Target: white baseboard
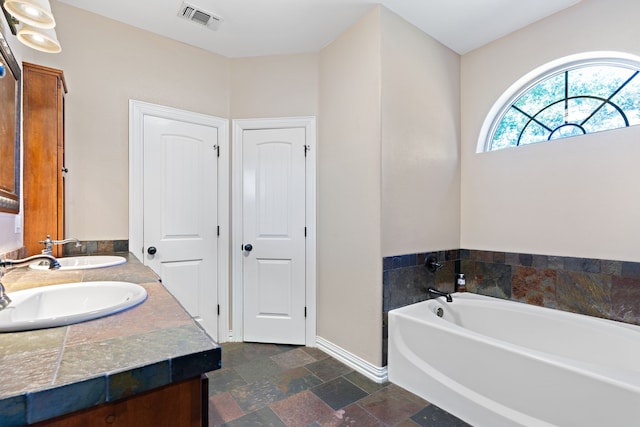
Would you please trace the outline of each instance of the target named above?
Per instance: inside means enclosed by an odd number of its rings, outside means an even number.
[[[387,367],[378,367],[356,356],[333,343],[320,337],[316,337],[316,347],[358,372],[377,383],[385,383],[388,379],[388,374]]]

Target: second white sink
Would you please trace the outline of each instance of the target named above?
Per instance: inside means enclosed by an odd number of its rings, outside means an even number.
[[[75,270],[101,268],[123,264],[127,261],[124,257],[119,256],[97,255],[91,256],[83,256],[63,257],[57,259],[61,266],[59,270]],[[30,269],[45,270],[49,269],[49,264],[47,260],[34,262],[29,265]]]
[[[0,332],[11,332],[47,328],[67,325],[86,321],[114,314],[120,312],[144,302],[148,296],[144,287],[130,282],[102,281],[82,282],[47,286],[8,293],[12,301],[4,310],[0,310]]]

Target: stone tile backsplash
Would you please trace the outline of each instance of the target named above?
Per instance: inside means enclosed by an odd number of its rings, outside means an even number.
[[[108,240],[106,241],[81,241],[80,246],[76,246],[74,243],[70,243],[63,245],[63,256],[95,255],[96,254],[109,254],[119,252],[129,252],[129,244],[128,240]],[[26,249],[24,246],[20,248],[9,252],[0,253],[0,259],[20,259],[26,257]]]
[[[426,258],[430,253],[425,253],[388,257],[383,258],[383,365],[387,364],[388,311],[427,299],[426,290],[430,285],[444,291],[452,292],[456,272],[465,273],[467,291],[557,309],[640,325],[640,263],[610,260],[460,249],[433,252],[446,266],[434,274],[429,272],[424,265]]]
[[[24,246],[20,248],[15,250],[14,250],[2,253],[0,253],[0,259],[4,260],[8,259],[9,260],[21,259],[25,257],[26,255],[26,249]]]
[[[64,256],[94,255],[97,254],[108,254],[120,252],[129,252],[129,247],[128,240],[108,240],[104,241],[81,241],[79,247],[73,243],[64,244],[63,250]]]

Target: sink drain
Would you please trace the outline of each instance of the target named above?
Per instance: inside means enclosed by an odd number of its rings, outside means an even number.
[[[437,316],[439,317],[443,317],[444,313],[444,310],[440,307],[438,307],[436,311]]]

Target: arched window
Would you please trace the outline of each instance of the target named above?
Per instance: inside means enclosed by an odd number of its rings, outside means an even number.
[[[495,104],[486,120],[480,136],[479,151],[490,151],[625,127],[640,124],[640,58],[620,53],[604,52],[594,52],[565,58],[538,68],[515,83]]]

